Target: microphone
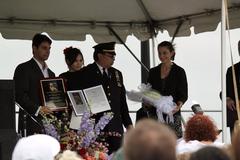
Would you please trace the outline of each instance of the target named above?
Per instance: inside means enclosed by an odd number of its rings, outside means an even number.
[[[193,104],[191,108],[195,115],[196,114],[203,114],[204,113],[200,105],[198,104],[194,104],[194,106]]]
[[[43,126],[40,122],[37,121],[39,120],[37,120],[29,113],[22,107],[19,103],[15,102],[15,105],[19,107],[19,109],[21,109],[24,113],[23,117],[24,119],[24,131],[23,136],[26,137],[27,136],[27,132],[25,131],[27,131],[26,126],[26,119],[28,115],[37,125],[43,129],[43,132],[45,132],[45,130]]]
[[[204,113],[200,105],[198,104],[194,104],[194,106],[193,104],[191,108],[195,115],[196,114],[203,114]],[[217,132],[218,136],[222,131],[222,129],[218,129]]]

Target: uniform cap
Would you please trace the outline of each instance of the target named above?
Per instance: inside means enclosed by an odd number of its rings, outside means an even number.
[[[93,48],[94,48],[96,52],[101,53],[107,52],[108,53],[116,55],[115,50],[115,46],[116,42],[109,42],[107,43],[100,43],[94,46]]]

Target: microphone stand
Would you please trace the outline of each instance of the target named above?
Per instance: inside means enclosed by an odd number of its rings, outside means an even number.
[[[15,102],[15,105],[19,107],[18,108],[22,110],[23,112],[23,132],[24,132],[22,136],[22,132],[21,134],[20,132],[21,136],[26,137],[27,135],[27,123],[26,119],[27,121],[27,116],[29,116],[36,124],[42,128],[43,128],[43,131],[45,131],[43,126],[29,113],[22,107],[19,103]]]
[[[184,128],[186,128],[186,122],[182,115],[183,114],[180,114],[181,118],[181,122],[182,122]]]

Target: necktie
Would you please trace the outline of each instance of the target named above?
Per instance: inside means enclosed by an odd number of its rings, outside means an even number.
[[[107,85],[109,80],[108,76],[106,72],[106,70],[107,69],[103,68],[103,84]]]

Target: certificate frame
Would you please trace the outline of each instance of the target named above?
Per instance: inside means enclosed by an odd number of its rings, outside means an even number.
[[[63,78],[46,78],[48,79],[44,79],[40,80],[41,93],[42,101],[43,105],[49,107],[50,110],[55,111],[66,110],[64,109],[68,108],[68,104],[66,95],[66,91]]]
[[[89,111],[90,110],[88,106],[88,104],[83,94],[82,90],[74,90],[70,91],[67,91],[68,96],[72,105],[72,107],[76,116],[80,116],[83,115],[84,110],[85,111]]]
[[[99,86],[96,86],[89,88],[83,90],[85,96],[88,103],[90,109],[93,114],[106,111],[109,110],[111,110],[111,108],[109,104],[108,100],[103,89],[102,85],[97,85]]]

